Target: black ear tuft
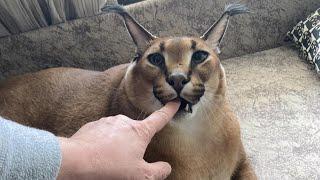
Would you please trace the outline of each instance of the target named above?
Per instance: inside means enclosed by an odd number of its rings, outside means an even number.
[[[115,13],[121,15],[124,21],[125,25],[137,48],[137,53],[139,54],[143,54],[144,52],[149,46],[152,41],[157,38],[157,37],[153,35],[148,31],[131,16],[126,10],[123,6],[116,4],[112,5],[104,5],[101,9],[102,12],[111,13]]]
[[[230,4],[225,7],[225,11],[224,12],[217,22],[214,23],[200,38],[206,41],[210,44],[211,44],[214,49],[219,55],[220,51],[220,44],[226,32],[230,17],[239,14],[241,14],[250,12],[248,8],[244,5],[240,4]]]
[[[250,12],[248,7],[246,5],[240,4],[230,4],[226,6],[225,9],[225,13],[226,13],[230,16],[235,16],[233,15],[248,13]]]

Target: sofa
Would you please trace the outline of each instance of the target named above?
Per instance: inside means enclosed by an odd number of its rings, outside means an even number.
[[[251,13],[232,18],[227,33],[222,44],[221,61],[226,70],[228,89],[227,93],[230,103],[240,122],[244,145],[259,178],[263,180],[281,179],[285,180],[300,179],[320,179],[320,78],[308,63],[300,56],[298,51],[292,44],[284,42],[285,35],[294,25],[320,7],[320,0],[242,0],[251,9]],[[134,57],[134,45],[120,18],[116,15],[95,13],[95,15],[67,21],[38,29],[26,30],[28,32],[7,33],[0,38],[0,80],[11,76],[53,67],[75,67],[102,71],[115,65],[128,62]],[[225,5],[231,1],[224,0],[148,0],[126,6],[129,12],[142,24],[154,34],[158,36],[182,36],[189,35],[198,36],[206,30],[222,13]]]

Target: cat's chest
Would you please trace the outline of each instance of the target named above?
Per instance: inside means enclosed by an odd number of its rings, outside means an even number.
[[[227,161],[222,157],[226,157],[226,152],[219,147],[223,147],[224,142],[218,139],[219,135],[215,132],[213,127],[210,127],[210,122],[204,122],[208,119],[199,119],[204,117],[200,115],[191,115],[177,116],[158,134],[154,138],[149,150],[149,157],[151,157],[152,161],[156,161],[160,160],[169,162],[173,166],[174,172],[171,176],[176,177],[171,179],[213,179],[211,177],[218,175],[219,177],[223,177],[230,172],[225,172],[228,166]],[[217,178],[221,180],[225,178]]]
[[[205,118],[199,114],[194,115],[190,115],[178,116],[173,119],[164,130],[164,133],[160,134],[161,141],[168,145],[167,148],[170,152],[180,159],[184,159],[186,158],[199,164],[199,162],[205,162],[210,159],[210,157],[214,156],[219,152],[215,152],[214,148],[215,149],[223,144],[221,135],[218,130],[214,128],[209,120]]]
[[[219,122],[216,122],[215,118],[206,114],[202,113],[202,111],[198,111],[195,113],[177,113],[175,117],[169,123],[164,129],[162,135],[164,138],[168,138],[168,141],[180,141],[184,144],[194,148],[198,148],[202,149],[206,148],[210,148],[220,141],[216,139],[221,137],[221,129],[217,128],[218,125],[220,125]],[[167,136],[168,134],[169,132],[170,136]],[[201,147],[198,146],[201,145]]]

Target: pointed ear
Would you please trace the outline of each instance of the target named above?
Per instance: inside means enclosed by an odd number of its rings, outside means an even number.
[[[248,8],[244,5],[238,4],[231,4],[226,6],[225,11],[223,14],[216,23],[211,26],[200,38],[206,41],[213,46],[213,47],[217,53],[218,54],[220,54],[220,44],[226,32],[229,21],[230,16],[233,16],[238,14],[247,13],[249,12]]]
[[[103,12],[108,12],[106,13],[112,12],[116,13],[122,16],[124,20],[125,25],[137,48],[137,53],[141,55],[148,47],[149,46],[151,41],[157,38],[157,37],[153,35],[149,32],[141,25],[125,10],[123,6],[117,4],[115,5],[106,5],[101,8],[102,13]]]

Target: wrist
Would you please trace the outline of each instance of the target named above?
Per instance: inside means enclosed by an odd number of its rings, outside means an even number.
[[[86,154],[83,148],[81,145],[67,138],[63,138],[59,137],[59,141],[61,152],[62,159],[61,160],[60,170],[57,178],[58,180],[71,179],[81,179],[86,171],[86,167],[88,163],[84,163],[89,161],[87,161],[83,160],[86,158]]]

